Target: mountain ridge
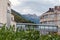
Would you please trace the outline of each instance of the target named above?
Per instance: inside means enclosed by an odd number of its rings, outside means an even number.
[[[34,23],[32,21],[28,20],[23,17],[22,16],[21,14],[12,9],[11,10],[11,14],[14,15],[14,21],[16,21],[18,23]]]
[[[36,14],[30,15],[32,14],[25,14],[27,15],[22,15],[23,18],[24,16],[24,18],[33,22],[37,24],[39,24],[40,19],[39,16],[35,15]]]

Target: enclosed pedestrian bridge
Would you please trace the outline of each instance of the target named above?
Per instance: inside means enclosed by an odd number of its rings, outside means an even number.
[[[53,24],[38,24],[26,23],[18,23],[16,24],[17,28],[21,29],[21,28],[25,30],[30,29],[34,29],[38,31],[40,31],[41,34],[48,34],[50,32],[55,33],[53,32],[58,32],[58,26]]]

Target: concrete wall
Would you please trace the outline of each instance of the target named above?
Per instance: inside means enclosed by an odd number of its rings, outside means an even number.
[[[7,0],[0,0],[0,23],[4,23],[4,25],[7,21],[7,15],[6,17],[7,13]]]
[[[10,22],[11,20],[10,16],[11,12],[11,8],[10,4],[11,4],[9,0],[0,0],[0,23],[7,24],[7,26],[10,26]]]

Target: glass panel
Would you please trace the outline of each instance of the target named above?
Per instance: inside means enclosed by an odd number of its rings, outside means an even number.
[[[50,27],[46,26],[45,29],[48,29]]]
[[[50,27],[48,28],[52,30],[53,28],[54,27]]]
[[[45,27],[43,26],[41,26],[41,29],[45,29]]]
[[[57,29],[57,27],[54,27],[54,29]]]

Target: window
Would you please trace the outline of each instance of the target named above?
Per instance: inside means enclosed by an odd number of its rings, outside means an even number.
[[[60,17],[60,14],[56,15]]]
[[[45,26],[46,29],[48,29],[48,26]]]
[[[10,6],[10,4],[8,3],[9,8]]]
[[[50,27],[48,28],[52,30],[53,28],[54,27]]]
[[[52,27],[55,29],[57,29],[57,27]]]
[[[44,23],[45,24],[47,24],[46,20]]]
[[[44,19],[48,18],[48,15],[46,15],[45,14]]]
[[[39,23],[42,24],[42,22]]]
[[[7,13],[10,13],[9,9],[8,11],[7,9]]]
[[[51,14],[50,13],[49,18],[54,18],[56,14]]]
[[[58,22],[58,24],[60,24],[60,20],[56,22]]]
[[[15,18],[11,17],[11,20],[14,21],[14,19]]]
[[[48,30],[49,27],[47,26],[46,25],[45,30]]]
[[[54,21],[49,21],[48,24],[56,24],[56,22]]]
[[[40,29],[45,29],[45,27],[44,26],[40,26]]]

